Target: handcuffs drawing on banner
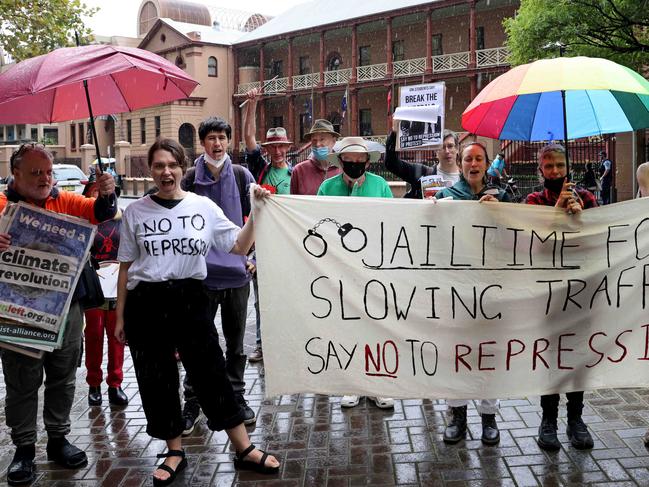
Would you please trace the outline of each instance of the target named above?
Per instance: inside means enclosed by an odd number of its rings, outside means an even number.
[[[307,234],[303,240],[303,247],[309,254],[317,258],[322,258],[326,253],[328,248],[328,244],[322,235],[317,232],[318,227],[325,223],[334,223],[338,228],[337,232],[340,237],[342,247],[346,250],[353,253],[359,252],[365,248],[367,244],[367,235],[361,228],[355,227],[350,223],[340,224],[335,219],[329,218],[324,218],[314,225],[313,228],[309,229]],[[345,237],[355,230],[358,231],[362,235],[363,241],[362,245],[355,249],[348,246],[345,242]],[[318,253],[309,249],[307,245],[310,239],[315,239],[323,244],[322,252]]]

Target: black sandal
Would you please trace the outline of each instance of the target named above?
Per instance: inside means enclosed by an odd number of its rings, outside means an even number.
[[[177,474],[184,470],[188,464],[186,459],[184,450],[168,450],[166,453],[158,454],[156,458],[178,457],[182,457],[181,461],[174,470],[163,462],[162,464],[158,465],[156,469],[159,469],[167,472],[171,475],[168,478],[163,480],[153,476],[153,485],[156,487],[170,485],[176,478]]]
[[[263,455],[258,463],[248,460],[243,460],[256,448],[254,444],[252,444],[242,452],[235,453],[234,462],[235,469],[240,470],[248,470],[263,474],[274,474],[279,472],[280,466],[266,466],[265,463],[269,455],[263,450],[259,450]]]

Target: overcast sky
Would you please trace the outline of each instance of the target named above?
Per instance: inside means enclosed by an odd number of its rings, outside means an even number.
[[[87,25],[98,35],[108,35],[137,36],[137,14],[141,2],[136,0],[82,0],[86,5],[101,8],[94,16],[87,21]],[[236,9],[276,16],[295,5],[306,2],[308,0],[239,0],[236,4]],[[200,0],[193,0],[197,3],[203,3],[213,5],[221,5],[226,2],[215,0],[204,2]],[[231,5],[223,5],[227,8]]]

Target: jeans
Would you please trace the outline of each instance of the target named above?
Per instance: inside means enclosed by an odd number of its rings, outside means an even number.
[[[248,283],[244,287],[221,290],[207,290],[209,302],[208,309],[213,325],[219,306],[221,306],[221,315],[222,329],[226,345],[226,355],[225,362],[227,374],[235,394],[243,395],[245,391],[244,373],[247,359],[243,349],[247,314],[247,304],[249,296],[250,287]],[[193,390],[192,378],[187,373],[183,383],[185,401],[195,400],[196,396]]]
[[[38,392],[45,376],[43,419],[48,436],[54,438],[63,437],[70,433],[70,413],[74,398],[76,373],[80,355],[83,323],[81,309],[77,301],[70,305],[62,348],[44,354],[42,358],[37,359],[9,350],[3,350],[2,355],[3,370],[6,389],[5,410],[7,426],[11,429],[11,438],[16,447],[35,444],[37,440],[37,426]]]

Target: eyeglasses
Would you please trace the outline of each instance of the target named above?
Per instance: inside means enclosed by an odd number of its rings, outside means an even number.
[[[444,144],[443,143],[442,148],[448,150],[453,150],[457,148],[458,147],[454,144]]]

